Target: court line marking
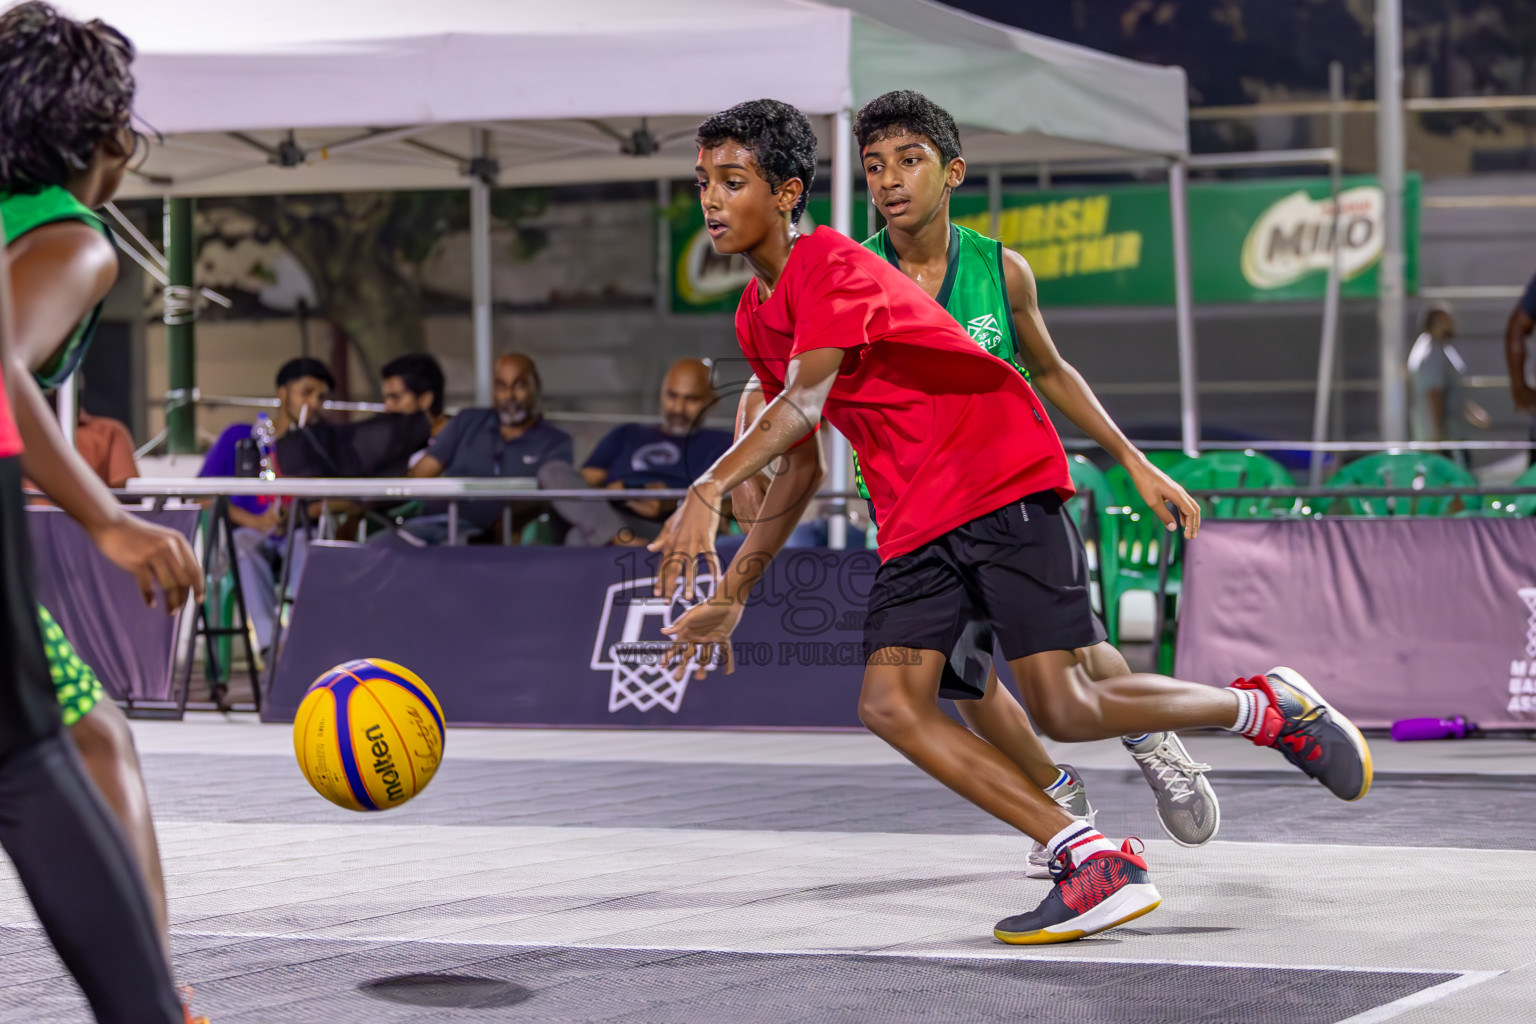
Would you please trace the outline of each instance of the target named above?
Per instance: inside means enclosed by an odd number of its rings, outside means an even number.
[[[1447,967],[1387,967],[1216,961],[1182,959],[1079,956],[1016,953],[1009,949],[944,952],[929,950],[906,951],[898,949],[759,948],[571,942],[541,943],[390,936],[327,936],[303,934],[236,931],[183,930],[172,927],[172,937],[274,939],[335,943],[433,944],[510,949],[552,950],[557,949],[610,950],[624,952],[710,953],[795,957],[869,957],[947,960],[993,960],[1130,965],[1142,965],[1366,973],[1419,974],[1455,974],[1459,978],[1475,977],[1473,984],[1508,972],[1504,970],[1483,970]]]
[[[1409,1011],[1441,1000],[1455,993],[1466,990],[1508,972],[1502,971],[1468,971],[1457,977],[1354,1015],[1335,1024],[1379,1024]]]
[[[397,824],[371,815],[365,820],[315,821],[292,820],[272,821],[229,821],[155,816],[156,825],[206,829],[210,826],[258,831],[274,827],[352,830],[407,829],[453,831],[508,832],[542,830],[611,834],[615,836],[638,833],[687,833],[700,836],[721,835],[751,835],[774,836],[787,834],[847,838],[876,836],[931,839],[994,839],[1030,843],[1030,836],[1015,832],[903,832],[796,829],[713,828],[695,825],[677,826],[605,826],[583,825],[408,822]],[[1333,842],[1280,842],[1265,840],[1214,839],[1198,849],[1269,847],[1289,851],[1299,847],[1361,851],[1381,851],[1442,854],[1469,853],[1482,854],[1536,856],[1536,850],[1523,848],[1435,846],[1414,846],[1397,843],[1369,844]],[[1172,850],[1187,849],[1166,838],[1142,839],[1146,845]]]
[[[502,763],[563,763],[582,764],[639,763],[685,767],[715,764],[749,767],[906,767],[910,764],[902,758],[856,752],[847,757],[806,755],[746,755],[731,759],[711,751],[706,753],[628,752],[620,754],[583,751],[563,756],[545,752],[523,753],[476,750],[456,757],[456,761]],[[1492,776],[1503,778],[1531,778],[1536,772],[1526,768],[1427,767],[1376,767],[1376,774],[1423,778]],[[222,750],[214,743],[193,743],[189,746],[161,748],[152,742],[142,745],[142,755],[249,756],[290,757],[291,752],[275,742],[270,750],[233,746]],[[1213,774],[1269,774],[1295,777],[1295,770],[1284,764],[1214,767]],[[1136,765],[1087,764],[1080,766],[1086,771],[1132,773],[1140,771]],[[514,732],[522,730],[515,726],[483,727]],[[473,726],[456,726],[460,729],[478,729]],[[726,734],[736,735],[738,731],[722,730]],[[291,744],[286,732],[282,742]],[[591,731],[619,732],[623,729]]]

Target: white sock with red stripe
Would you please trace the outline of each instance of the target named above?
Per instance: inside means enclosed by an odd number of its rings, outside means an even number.
[[[1119,848],[1090,825],[1079,821],[1075,821],[1054,836],[1046,845],[1051,852],[1053,858],[1066,854],[1070,863],[1079,865],[1090,856],[1102,852],[1115,852]]]
[[[1262,691],[1234,688],[1229,688],[1238,701],[1238,712],[1236,720],[1228,729],[1251,739],[1257,736],[1264,723],[1264,711],[1270,705]]]

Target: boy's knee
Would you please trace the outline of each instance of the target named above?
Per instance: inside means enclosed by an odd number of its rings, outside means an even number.
[[[899,734],[915,725],[919,716],[908,695],[896,686],[873,684],[866,684],[861,693],[858,710],[860,720],[870,731],[883,738]]]
[[[1037,728],[1047,737],[1058,742],[1083,742],[1098,738],[1097,732],[1092,726],[1091,720],[1097,712],[1076,693],[1056,695],[1031,707]]]

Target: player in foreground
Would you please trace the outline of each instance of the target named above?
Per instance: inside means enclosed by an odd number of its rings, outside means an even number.
[[[182,535],[127,514],[58,432],[41,390],[66,382],[82,360],[94,334],[102,300],[116,278],[117,258],[105,227],[91,209],[111,200],[136,146],[129,120],[133,91],[131,44],[113,29],[98,22],[80,25],[41,3],[27,3],[0,17],[0,131],[0,196],[15,310],[11,357],[22,370],[10,378],[18,422],[28,443],[29,477],[85,526],[107,558],[136,575],[148,603],[156,583],[165,591],[169,611],[181,607],[190,588],[201,589],[201,570]],[[107,696],[91,668],[81,661],[49,613],[38,606],[45,655],[64,721],[91,777],[132,846],[150,892],[150,906],[164,960],[170,955],[163,877],[151,811],[126,717]]]
[[[947,112],[916,92],[898,91],[879,96],[860,109],[853,126],[869,190],[887,225],[863,244],[904,273],[940,304],[985,350],[1016,367],[1043,397],[1124,465],[1140,459],[1071,366],[1059,357],[1038,307],[1034,275],[1023,257],[1000,243],[950,220],[950,194],[965,178],[958,127]],[[1219,828],[1219,805],[1205,773],[1210,767],[1193,761],[1175,733],[1162,731],[1121,738],[1155,794],[1159,819],[1168,836],[1184,847],[1209,843]],[[951,689],[961,716],[972,729],[1001,750],[1060,804],[1091,824],[1093,818],[1081,780],[1068,767],[1053,764],[1023,709],[992,668],[983,691]],[[1130,675],[1129,666],[1117,648],[1106,642],[1076,652],[1077,660],[1091,680]],[[1049,855],[1038,843],[1031,855],[1029,875],[1046,877]]]
[[[816,475],[818,446],[804,443],[826,415],[858,451],[881,527],[881,565],[871,590],[865,629],[866,667],[858,711],[865,725],[949,788],[1048,847],[1057,883],[1036,910],[1000,921],[993,934],[1015,943],[1063,942],[1117,926],[1153,910],[1161,901],[1141,857],[1069,815],[1000,750],[944,715],[936,701],[944,666],[960,632],[977,619],[991,624],[1028,705],[1047,736],[1076,742],[1196,727],[1222,727],[1272,747],[1345,800],[1364,796],[1371,779],[1369,752],[1355,727],[1331,711],[1298,673],[1282,668],[1220,689],[1148,674],[1089,681],[1072,653],[1105,640],[1089,603],[1081,545],[1062,502],[1073,493],[1064,452],[1033,391],[1016,370],[985,351],[912,281],[881,258],[826,227],[800,237],[794,231],[815,171],[816,138],[805,115],[783,103],[761,99],[708,118],[699,129],[698,181],[707,228],[718,253],[744,255],[755,274],[736,311],[737,338],[770,401],[741,439],[699,479],[651,549],[663,555],[656,589],[691,599],[701,557],[720,581],[713,599],[688,611],[668,630],[681,660],[730,660],[729,641],[750,592],[793,525],[785,514],[805,497],[781,492]],[[714,543],[725,495],[772,463],[781,472],[767,488],[761,512],[726,575],[720,572]],[[1198,530],[1199,508],[1182,489],[1128,447],[1129,470],[1145,502],[1174,526],[1166,501],[1183,510],[1188,537]]]
[[[56,952],[79,983],[99,1024],[183,1024],[189,1019],[175,989],[139,864],[66,736],[40,632],[21,482],[23,471],[72,514],[103,545],[121,544],[121,508],[113,512],[97,499],[102,486],[82,479],[78,468],[56,457],[64,442],[12,345],[9,269],[0,257],[0,508],[0,659],[0,839]],[[167,606],[173,610],[199,582],[185,579],[179,568],[168,566],[162,581]],[[31,385],[35,400],[11,417],[18,381]]]

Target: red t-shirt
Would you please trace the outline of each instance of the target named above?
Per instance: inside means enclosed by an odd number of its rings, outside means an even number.
[[[23,452],[23,446],[19,432],[12,415],[2,377],[0,379],[0,458],[18,456]]]
[[[762,302],[756,280],[747,285],[735,314],[738,340],[771,402],[781,391],[789,358],[821,347],[849,350],[824,408],[824,416],[847,437],[858,455],[879,523],[879,552],[883,561],[911,551],[970,520],[1033,493],[1053,488],[1065,498],[1074,493],[1063,446],[1034,392],[1013,367],[983,350],[939,304],[895,267],[844,235],[823,226],[798,240],[772,296]]]

